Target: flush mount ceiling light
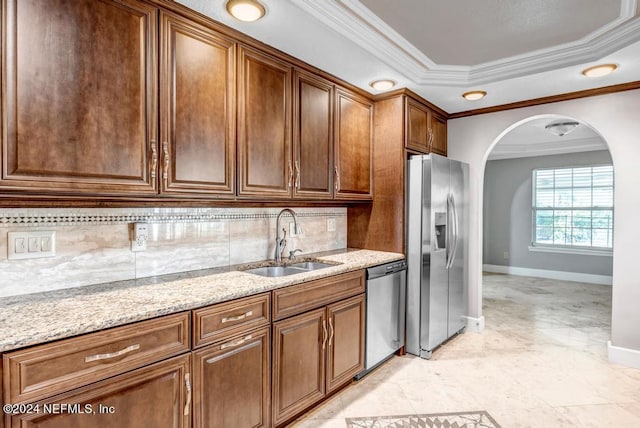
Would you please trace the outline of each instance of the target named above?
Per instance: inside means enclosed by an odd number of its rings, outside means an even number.
[[[615,64],[602,64],[598,65],[582,70],[582,74],[588,77],[597,77],[604,76],[611,73],[619,67]]]
[[[239,20],[246,22],[252,22],[262,18],[265,14],[265,7],[256,0],[229,0],[226,4],[227,11],[234,17]]]
[[[545,130],[546,129],[553,134],[561,137],[571,132],[577,128],[579,123],[575,121],[564,121],[562,122],[551,123],[545,126]]]
[[[462,97],[466,99],[466,100],[473,101],[481,99],[487,95],[487,92],[478,90],[473,90],[475,91],[470,91],[463,94],[462,93]]]
[[[392,88],[396,85],[396,82],[390,79],[381,79],[379,80],[371,81],[369,85],[373,88],[377,90],[384,91],[388,90]]]

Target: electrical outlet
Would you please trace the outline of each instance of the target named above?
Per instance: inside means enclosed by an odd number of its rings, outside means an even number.
[[[147,248],[147,242],[149,234],[149,227],[147,223],[134,223],[133,226],[131,245],[131,251],[134,252],[145,251]]]
[[[289,237],[293,237],[297,236],[295,225],[295,223],[293,222],[289,222]]]
[[[328,232],[332,232],[336,231],[336,219],[334,218],[328,218],[327,221],[327,230]]]
[[[55,231],[22,231],[20,232],[8,232],[8,252],[7,256],[9,260],[14,260],[53,257],[55,255]]]
[[[509,252],[505,251],[503,254],[503,258],[506,260],[507,259],[509,259]]]

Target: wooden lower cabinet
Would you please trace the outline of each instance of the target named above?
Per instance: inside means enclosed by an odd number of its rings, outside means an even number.
[[[274,426],[281,424],[324,397],[325,393],[325,351],[328,334],[325,308],[321,308],[273,324],[273,417]]]
[[[193,353],[194,407],[194,427],[238,427],[249,428],[270,426],[270,329],[266,327],[230,339],[220,344],[208,346]]]
[[[353,376],[364,369],[365,308],[365,295],[361,294],[352,298],[327,306],[327,315],[329,327],[329,338],[327,346],[326,379],[326,393],[331,392],[353,378]]]
[[[364,347],[365,295],[361,294],[354,297],[274,323],[273,328],[273,418],[274,426],[280,425],[298,414],[347,382],[364,369]]]
[[[15,428],[78,428],[89,427],[112,428],[136,428],[140,427],[169,428],[178,428],[189,427],[191,418],[190,369],[190,355],[183,355],[77,389],[37,403],[40,407],[40,414],[24,414],[11,416],[9,426]]]

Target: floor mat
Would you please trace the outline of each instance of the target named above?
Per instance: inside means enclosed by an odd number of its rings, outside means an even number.
[[[347,427],[350,428],[501,428],[499,424],[485,411],[471,411],[469,412],[462,412],[435,414],[407,415],[391,416],[375,416],[352,418],[346,418]]]

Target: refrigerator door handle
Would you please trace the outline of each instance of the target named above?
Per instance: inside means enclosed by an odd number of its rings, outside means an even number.
[[[453,248],[449,264],[449,267],[451,267],[455,258],[457,251],[458,246],[459,230],[459,223],[457,210],[455,202],[453,195],[450,195],[453,218]]]
[[[452,216],[451,195],[447,193],[446,208],[446,242],[445,246],[446,250],[445,263],[445,268],[448,269],[450,268],[452,255],[453,254],[452,250],[453,246],[452,245],[453,237]]]

